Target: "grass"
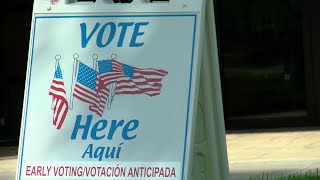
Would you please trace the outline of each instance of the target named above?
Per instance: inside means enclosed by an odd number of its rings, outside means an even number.
[[[278,177],[274,178],[271,176],[267,174],[263,174],[262,176],[250,177],[250,179],[248,180],[320,180],[320,176],[317,168],[316,172],[311,171],[311,170],[304,173],[297,173],[289,175],[285,177]]]

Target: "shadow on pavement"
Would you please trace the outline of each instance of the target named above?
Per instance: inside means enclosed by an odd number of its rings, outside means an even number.
[[[0,146],[0,159],[9,158],[11,157],[15,157],[15,159],[18,153],[18,146]]]

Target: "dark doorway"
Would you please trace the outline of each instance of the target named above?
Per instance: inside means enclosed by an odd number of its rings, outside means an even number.
[[[18,144],[23,105],[24,87],[28,56],[29,41],[31,25],[32,9],[33,1],[21,1],[8,13],[3,11],[1,12],[2,24],[0,32],[1,36],[1,43],[3,44],[1,53],[2,55],[2,60],[0,63],[0,71],[1,81],[0,96],[1,100],[0,107],[0,145]]]
[[[314,125],[307,96],[309,87],[306,81],[307,73],[310,73],[305,65],[308,60],[306,57],[305,47],[304,25],[305,27],[302,0],[244,0],[240,1],[236,0],[215,0],[215,7],[217,23],[218,35],[219,58],[221,63],[221,73],[222,81],[224,110],[227,129],[273,128],[287,127],[308,126]]]

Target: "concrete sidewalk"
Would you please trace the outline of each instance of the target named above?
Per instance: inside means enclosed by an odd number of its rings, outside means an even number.
[[[15,179],[16,165],[17,161],[17,157],[16,156],[14,157],[0,158],[0,180],[13,180]]]
[[[247,180],[251,177],[260,176],[264,173],[274,176],[283,176],[301,171],[303,172],[309,169],[320,169],[320,131],[297,131],[295,132],[279,132],[257,133],[241,133],[227,134],[227,140],[230,176],[230,180]],[[17,147],[10,147],[2,148],[0,146],[0,180],[13,180],[15,176]]]
[[[252,177],[262,176],[263,172],[273,176],[285,176],[289,174],[300,172],[304,172],[308,170],[313,170],[320,169],[320,131],[298,131],[292,132],[288,131],[286,132],[277,132],[255,133],[242,133],[228,134],[227,137],[228,154],[230,174],[230,179],[235,180],[242,179],[246,180]]]
[[[11,180],[15,179],[15,175],[16,169],[17,159],[18,147],[14,146],[10,146],[2,147],[0,145],[0,180]]]

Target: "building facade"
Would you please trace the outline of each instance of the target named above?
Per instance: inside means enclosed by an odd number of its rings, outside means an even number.
[[[320,53],[318,49],[320,41],[320,22],[316,19],[320,14],[317,10],[320,4],[317,0],[271,0],[267,1],[261,0],[214,0],[215,8],[220,66],[223,95],[225,121],[227,130],[293,127],[315,127],[319,125],[320,107],[320,71]],[[20,127],[28,53],[32,7],[33,1],[23,1],[16,5],[10,14],[2,12],[2,20],[1,37],[3,43],[2,50],[2,60],[0,64],[1,82],[0,95],[1,99],[0,108],[0,143],[18,142]]]

